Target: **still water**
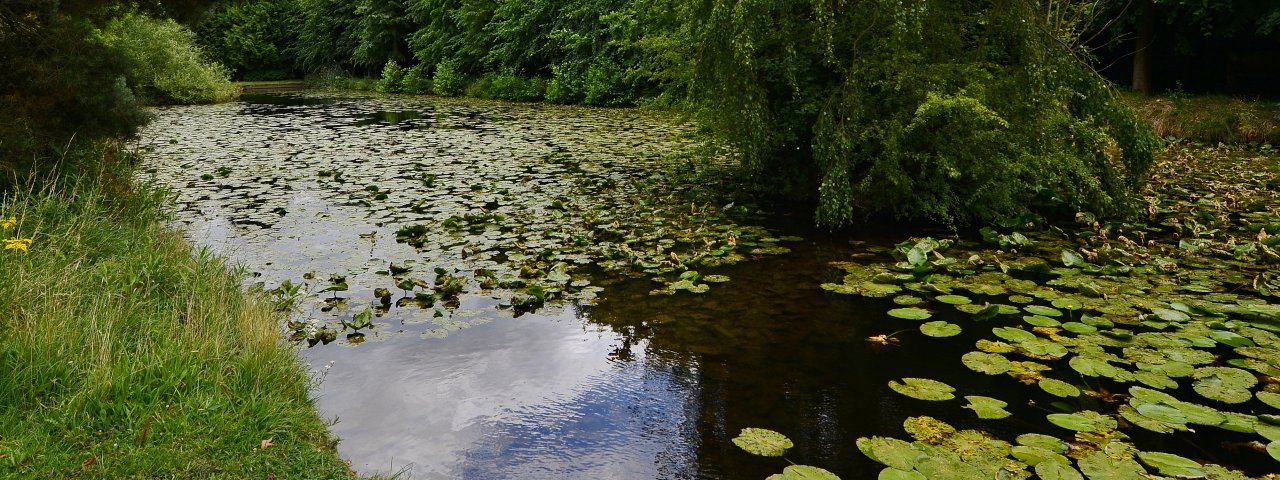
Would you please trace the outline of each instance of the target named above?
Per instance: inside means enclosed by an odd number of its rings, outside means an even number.
[[[408,471],[413,479],[598,478],[762,478],[783,469],[787,460],[752,457],[730,442],[744,426],[782,431],[797,444],[786,459],[829,469],[847,479],[874,478],[880,469],[858,452],[853,440],[865,435],[898,435],[907,414],[933,413],[961,427],[971,422],[888,391],[886,380],[912,374],[945,380],[962,374],[959,362],[930,361],[905,349],[872,350],[864,337],[888,333],[882,305],[823,292],[818,285],[841,277],[827,262],[848,259],[865,247],[804,228],[808,219],[773,213],[755,219],[774,234],[803,237],[787,244],[788,254],[746,257],[743,262],[702,272],[732,278],[703,294],[651,295],[653,280],[601,274],[587,254],[562,254],[582,290],[528,314],[514,315],[507,296],[470,289],[451,302],[414,304],[412,291],[394,288],[388,265],[399,265],[427,279],[436,267],[452,272],[505,268],[516,256],[513,245],[555,249],[582,208],[547,208],[547,198],[568,205],[595,205],[606,215],[659,185],[627,186],[675,152],[697,146],[681,120],[650,112],[507,104],[414,97],[342,97],[306,94],[250,97],[239,103],[162,109],[140,144],[152,150],[146,171],[176,193],[176,221],[193,241],[243,264],[268,290],[285,283],[301,286],[293,322],[332,326],[341,333],[333,343],[300,344],[300,354],[316,373],[318,406],[340,440],[338,452],[363,474]],[[418,248],[396,240],[396,231],[415,222],[436,223],[476,209],[504,213],[505,226],[449,234],[433,231]],[[377,313],[373,326],[350,338],[339,322],[367,308]],[[957,358],[967,350],[958,342],[930,342],[930,358]],[[663,218],[632,217],[606,221],[664,224]],[[393,303],[376,299],[378,286],[390,289]],[[323,292],[340,277],[346,290]],[[968,382],[975,393],[986,387]]]

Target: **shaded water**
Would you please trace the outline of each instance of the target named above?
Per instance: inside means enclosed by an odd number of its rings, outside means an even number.
[[[862,248],[800,227],[808,222],[780,215],[764,219],[778,235],[799,235],[789,254],[763,257],[709,271],[733,279],[704,294],[649,295],[653,281],[596,275],[590,286],[532,314],[513,316],[507,295],[469,291],[453,305],[413,305],[410,292],[396,290],[393,303],[378,305],[373,288],[390,286],[387,265],[400,264],[424,273],[437,266],[459,272],[482,268],[502,269],[514,250],[497,246],[513,228],[431,235],[432,241],[420,249],[396,241],[395,231],[414,222],[437,222],[466,209],[505,212],[509,219],[541,227],[520,233],[517,244],[553,244],[560,226],[578,218],[543,206],[527,211],[507,203],[512,194],[534,203],[556,198],[601,201],[638,195],[638,191],[599,187],[660,169],[663,155],[693,146],[679,121],[646,112],[482,103],[425,98],[257,96],[235,104],[162,109],[141,144],[154,150],[147,170],[177,193],[177,218],[191,239],[248,267],[268,289],[287,281],[304,286],[295,319],[332,325],[367,304],[377,312],[374,326],[357,346],[346,338],[300,350],[320,378],[317,403],[340,439],[339,453],[363,473],[409,470],[415,478],[761,478],[781,470],[787,461],[752,457],[730,443],[742,427],[770,428],[787,434],[797,443],[787,459],[829,469],[847,479],[874,478],[880,469],[855,449],[857,436],[899,434],[904,417],[929,412],[960,426],[976,422],[888,391],[888,378],[925,375],[945,381],[961,375],[965,340],[929,343],[927,357],[907,348],[873,351],[864,338],[902,327],[884,322],[884,305],[823,292],[818,285],[839,278],[827,262],[848,259]],[[345,275],[348,291],[320,292],[331,275]],[[589,264],[584,254],[565,254],[565,263]],[[966,394],[995,388],[967,381]]]

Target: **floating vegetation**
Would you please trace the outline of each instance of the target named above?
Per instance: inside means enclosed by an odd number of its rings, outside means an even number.
[[[1017,221],[1019,231],[983,229],[980,242],[919,237],[900,244],[879,262],[840,262],[832,265],[846,273],[842,284],[823,284],[824,290],[876,299],[896,294],[888,316],[911,321],[942,317],[919,326],[926,338],[968,333],[976,349],[958,359],[975,374],[1010,377],[1010,384],[1036,385],[1040,393],[1024,393],[1046,409],[1045,420],[1060,430],[1028,433],[1013,447],[980,431],[939,428],[927,439],[915,434],[919,420],[906,427],[918,442],[863,437],[857,444],[867,456],[887,466],[880,478],[1025,478],[1033,473],[1043,478],[1248,478],[1242,473],[1176,452],[1148,451],[1125,432],[1144,431],[1172,435],[1195,435],[1212,427],[1224,441],[1251,446],[1243,451],[1280,458],[1280,291],[1277,286],[1280,258],[1275,255],[1280,221],[1280,204],[1274,195],[1280,185],[1280,162],[1241,150],[1171,147],[1147,192],[1147,215],[1143,223],[1100,223],[1091,213],[1079,213],[1076,228],[1043,227],[1044,221]],[[967,390],[922,377],[889,382],[894,391],[914,398],[946,402]],[[999,421],[1009,416],[1005,399],[965,394],[966,406],[984,420]]]
[[[601,110],[588,115],[576,109],[435,99],[347,98],[302,105],[240,103],[163,109],[141,141],[155,167],[154,177],[178,193],[179,218],[203,231],[232,231],[249,250],[270,250],[282,230],[300,238],[343,239],[343,251],[273,251],[272,261],[281,264],[275,280],[292,279],[317,298],[325,325],[342,331],[342,319],[367,302],[376,317],[391,316],[408,326],[435,308],[454,309],[473,297],[485,297],[514,315],[560,305],[593,303],[602,278],[649,277],[661,283],[654,295],[702,294],[731,279],[713,270],[761,256],[787,253],[798,237],[781,237],[749,223],[758,217],[755,207],[720,197],[670,168],[674,160],[691,156],[703,143],[689,127],[658,114],[627,110]],[[420,112],[421,116],[399,124],[366,121],[385,112]],[[329,282],[297,280],[297,274],[320,270],[335,272]],[[202,164],[221,165],[201,181],[190,179],[193,167]],[[435,277],[413,278],[410,273],[432,271]],[[391,313],[417,306],[421,313]]]

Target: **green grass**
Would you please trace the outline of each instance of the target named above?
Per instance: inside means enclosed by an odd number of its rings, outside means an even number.
[[[0,238],[32,238],[29,252],[0,249],[0,425],[0,478],[351,478],[350,470],[336,455],[326,424],[314,410],[307,372],[294,352],[281,339],[281,316],[266,300],[244,292],[241,274],[207,251],[194,250],[179,234],[161,225],[163,196],[154,189],[130,185],[126,168],[107,167],[79,178],[59,178],[0,196],[0,220],[16,217],[16,224],[0,231]],[[119,154],[118,146],[95,151],[110,166]]]
[[[1149,120],[1158,135],[1164,138],[1214,144],[1218,143],[1233,144],[1267,143],[1280,145],[1280,102],[1255,100],[1217,95],[1192,96],[1181,94],[1174,94],[1159,96],[1146,96],[1135,93],[1125,93],[1123,99],[1143,117]]]

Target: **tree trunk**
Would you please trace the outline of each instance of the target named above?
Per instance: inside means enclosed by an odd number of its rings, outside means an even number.
[[[1151,64],[1155,31],[1156,10],[1152,0],[1139,0],[1138,4],[1140,17],[1138,21],[1133,66],[1132,89],[1148,95],[1154,92],[1151,82]]]

